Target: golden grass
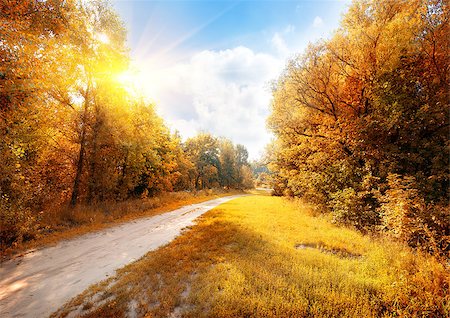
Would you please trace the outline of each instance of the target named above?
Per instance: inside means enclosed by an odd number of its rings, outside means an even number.
[[[140,317],[331,317],[449,317],[449,272],[445,265],[428,256],[413,252],[409,248],[390,241],[370,238],[352,230],[335,226],[325,217],[314,217],[308,208],[282,198],[266,196],[247,196],[228,202],[205,214],[197,225],[164,247],[149,253],[140,260],[118,271],[117,277],[92,287],[53,315],[61,318],[72,312],[89,317],[123,317],[130,313]]]
[[[164,213],[186,205],[198,203],[209,200],[242,192],[235,190],[208,189],[195,192],[173,192],[163,193],[158,196],[149,198],[130,200],[122,202],[106,202],[90,206],[79,205],[74,209],[63,209],[51,211],[46,211],[42,216],[40,224],[43,229],[33,240],[24,242],[0,251],[0,261],[29,250],[55,244],[63,240],[110,227],[139,218],[152,216]]]

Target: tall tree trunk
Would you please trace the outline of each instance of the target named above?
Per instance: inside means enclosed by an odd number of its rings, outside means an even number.
[[[99,117],[99,110],[97,106],[95,106],[95,123],[93,127],[92,136],[92,148],[91,157],[89,161],[89,165],[88,184],[87,203],[90,204],[92,203],[95,193],[97,189],[97,183],[95,171],[96,171],[97,154],[98,146],[98,136],[100,128],[102,123]]]
[[[128,169],[127,171],[128,166],[127,166],[129,150],[127,149],[125,152],[124,161],[121,168],[121,173],[117,185],[118,195],[120,199],[125,199],[127,196],[127,190],[125,187],[125,179],[127,175]]]
[[[85,98],[84,102],[84,106],[82,118],[82,124],[80,140],[80,148],[78,156],[76,174],[74,179],[74,183],[72,193],[71,195],[70,206],[74,208],[78,200],[81,178],[83,170],[85,150],[86,139],[87,127],[87,122],[89,103],[89,86],[85,92],[84,96]]]
[[[96,184],[97,182],[95,173],[96,167],[97,145],[97,139],[94,132],[93,138],[93,142],[91,156],[89,163],[88,183],[87,202],[89,204],[91,204],[93,200],[94,194],[96,190]]]
[[[196,190],[200,190],[200,174],[197,174],[195,181],[195,188]]]
[[[80,148],[78,157],[76,174],[75,176],[73,189],[71,197],[70,205],[73,207],[76,205],[79,193],[79,190],[81,178],[83,167],[85,149],[86,129],[86,123],[84,122],[82,127],[80,143]]]

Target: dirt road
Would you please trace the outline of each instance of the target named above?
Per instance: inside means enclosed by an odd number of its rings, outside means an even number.
[[[102,280],[115,273],[115,270],[142,257],[147,252],[155,249],[169,242],[178,235],[183,228],[192,224],[197,217],[220,204],[240,196],[239,195],[221,198],[183,207],[173,211],[152,217],[138,220],[98,232],[85,235],[72,240],[64,241],[53,247],[43,249],[27,254],[23,257],[0,264],[0,314],[1,318],[12,317],[44,317],[49,315],[67,301],[81,292],[92,284]]]

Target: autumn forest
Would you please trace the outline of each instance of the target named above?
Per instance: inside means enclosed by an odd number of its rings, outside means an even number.
[[[252,160],[246,146],[205,131],[186,139],[157,112],[157,105],[125,80],[132,62],[126,28],[110,1],[0,0],[0,251],[8,256],[34,246],[33,243],[62,232],[71,237],[135,218],[153,209],[152,216],[188,204],[233,195],[260,195],[210,214],[210,219],[202,219],[200,228],[176,240],[200,245],[193,252],[185,245],[170,245],[156,252],[168,265],[181,252],[186,268],[178,268],[181,261],[172,265],[189,283],[174,287],[140,309],[142,313],[154,312],[155,317],[179,317],[170,315],[184,296],[174,296],[173,304],[162,299],[175,291],[189,290],[191,285],[203,292],[188,300],[211,306],[186,307],[183,310],[194,310],[185,317],[439,316],[448,312],[448,258],[450,252],[450,12],[447,0],[353,0],[333,35],[310,44],[307,49],[288,58],[279,76],[269,83],[271,96],[267,126],[273,137],[259,160]],[[257,288],[240,296],[208,298],[210,291],[201,289],[219,280],[226,271],[239,287],[239,274],[232,267],[212,275],[207,263],[228,264],[222,259],[255,258],[265,250],[269,256],[285,250],[268,244],[246,254],[236,247],[244,243],[259,245],[279,236],[277,243],[287,239],[291,250],[275,264],[278,258],[266,259],[272,269],[260,274],[263,278],[253,284],[264,282],[264,275],[274,275],[283,268],[282,260],[297,260],[298,253],[319,253],[310,259],[312,263],[320,259],[317,268],[329,264],[319,257],[340,257],[342,277],[355,269],[348,264],[370,264],[361,269],[361,274],[378,273],[376,277],[355,279],[356,292],[333,276],[324,285],[348,289],[353,308],[338,297],[322,309],[313,306],[327,297],[309,298],[299,310],[301,301],[295,298],[289,305],[272,304],[271,296],[263,303],[260,292],[278,292],[284,288]],[[410,261],[410,269],[376,259],[383,249],[372,244],[392,244],[413,260],[417,252],[421,261]],[[425,286],[428,301],[406,282],[400,291],[391,283],[390,269],[407,274]],[[151,259],[124,274],[127,281],[120,286],[128,286],[131,271],[151,273],[154,280],[167,274]],[[305,234],[301,242],[294,243],[293,236],[311,232],[294,229],[295,226],[312,226],[316,221],[328,234]],[[193,261],[186,256],[202,249],[198,240],[209,237],[222,241],[206,240],[202,244],[212,247]],[[337,252],[325,240],[348,244]],[[408,307],[408,297],[418,297],[418,307]],[[338,239],[332,236],[335,226],[346,232]],[[124,316],[129,304],[116,303]],[[214,234],[195,236],[203,228]],[[201,266],[191,275],[185,270],[194,266]],[[167,285],[178,283],[168,274]],[[249,212],[236,217],[238,208]],[[424,264],[433,264],[427,275]],[[314,237],[324,237],[319,243],[312,242]],[[190,282],[196,279],[204,279],[200,285]],[[354,247],[358,252],[348,252],[348,245]],[[266,263],[264,255],[256,263]],[[211,291],[224,290],[211,285]]]

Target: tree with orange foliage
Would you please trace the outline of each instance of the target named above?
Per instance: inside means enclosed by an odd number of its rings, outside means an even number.
[[[403,182],[393,182],[393,174],[406,180],[414,196],[401,195],[411,205],[420,203],[423,208],[407,210],[415,212],[407,218],[421,220],[423,230],[419,232],[412,228],[418,235],[404,235],[408,244],[434,251],[449,251],[449,214],[441,212],[448,209],[449,185],[449,86],[449,10],[447,1],[431,0],[397,1],[393,0],[374,1],[366,0],[353,2],[333,38],[310,46],[304,55],[291,61],[274,89],[273,111],[268,123],[277,137],[276,159],[271,166],[283,180],[285,194],[305,197],[331,209],[336,221],[354,225],[361,230],[374,230],[382,228],[389,233],[392,229],[385,218],[394,219],[388,212],[386,204],[391,204],[401,192],[392,189]],[[434,247],[426,243],[435,242]]]

